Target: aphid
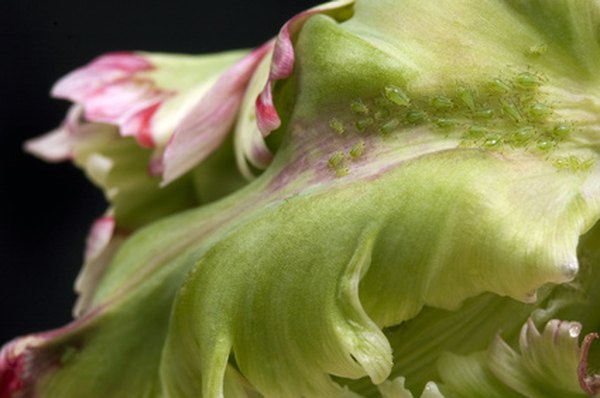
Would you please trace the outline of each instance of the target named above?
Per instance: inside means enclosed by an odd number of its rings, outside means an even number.
[[[365,103],[360,99],[356,99],[358,100],[353,101],[350,106],[352,111],[357,114],[367,114],[369,113],[369,109]]]
[[[395,104],[401,106],[408,106],[410,103],[410,99],[406,93],[399,87],[391,84],[385,86],[383,94],[386,99]]]
[[[329,125],[332,130],[338,134],[341,135],[345,132],[345,128],[342,122],[336,118],[331,118],[329,121]]]
[[[389,134],[395,130],[398,126],[400,122],[397,118],[392,118],[379,128],[380,133],[381,133],[385,135]]]

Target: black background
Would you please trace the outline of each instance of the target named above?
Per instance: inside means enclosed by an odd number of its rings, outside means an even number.
[[[285,21],[296,13],[313,5],[319,1],[243,0],[216,1],[196,0],[147,1],[141,2],[122,0],[51,0],[1,0],[0,5],[0,49],[0,171],[0,345],[15,336],[60,326],[71,320],[71,308],[75,298],[72,286],[80,266],[86,233],[93,219],[102,214],[106,206],[101,193],[86,180],[82,173],[70,164],[47,164],[24,153],[21,148],[23,141],[48,131],[60,124],[69,103],[48,98],[48,93],[53,83],[69,71],[86,63],[96,56],[110,51],[131,50],[190,53],[194,54],[257,46],[274,35]]]

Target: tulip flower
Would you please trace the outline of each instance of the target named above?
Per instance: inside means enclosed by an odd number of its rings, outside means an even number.
[[[303,12],[284,25],[276,39],[251,52],[214,55],[202,71],[203,59],[123,54],[101,58],[60,81],[55,92],[79,104],[60,131],[27,145],[30,150],[47,158],[70,156],[104,187],[118,187],[123,198],[111,201],[114,211],[93,226],[79,286],[84,286],[75,321],[61,329],[16,338],[0,352],[0,398],[27,397],[467,397],[582,397],[599,395],[597,332],[600,328],[600,73],[600,2],[593,0],[491,0],[487,1],[341,0]],[[238,172],[252,181],[238,183],[211,201],[170,202],[189,198],[170,188],[199,179],[213,182]],[[150,196],[159,210],[134,222],[119,214],[145,214],[148,203],[133,186],[142,178],[136,167],[148,161],[157,166]],[[94,176],[94,161],[101,155],[115,163],[114,184]],[[125,235],[118,228],[129,223],[134,228]],[[204,167],[219,153],[220,163]]]

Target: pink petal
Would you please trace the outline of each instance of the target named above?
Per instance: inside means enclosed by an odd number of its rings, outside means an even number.
[[[72,154],[72,138],[68,131],[64,127],[60,127],[42,136],[26,141],[23,148],[28,152],[48,162],[58,162],[70,159]]]
[[[281,29],[275,43],[272,62],[268,81],[263,91],[256,100],[257,118],[257,124],[264,137],[280,126],[281,121],[273,103],[272,94],[273,81],[281,80],[290,76],[293,71],[293,67],[295,59],[292,37],[298,32],[309,17],[313,15],[343,8],[354,3],[354,0],[339,0],[323,4],[300,13],[289,20]]]
[[[186,117],[180,122],[166,148],[163,159],[164,172],[162,186],[167,184],[191,169],[216,149],[223,141],[233,125],[248,83],[257,66],[265,55],[270,51],[272,44],[269,42],[252,52],[223,74]]]
[[[44,135],[26,141],[24,145],[24,150],[48,162],[58,162],[71,159],[73,151],[73,146],[76,133],[81,122],[80,122],[82,111],[81,107],[76,105],[71,107],[63,124],[56,129]]]
[[[99,57],[87,65],[71,73],[59,80],[53,89],[52,94],[56,97],[68,99],[74,102],[82,104],[87,121],[113,124],[119,126],[122,136],[134,136],[143,147],[155,147],[151,132],[151,120],[163,101],[170,97],[173,93],[157,88],[152,80],[140,78],[139,74],[155,68],[148,60],[138,54],[122,52],[109,54]]]
[[[113,216],[104,216],[96,220],[91,228],[86,241],[86,246],[84,258],[84,265],[75,283],[75,290],[80,294],[74,308],[74,315],[78,317],[86,313],[90,307],[92,299],[99,281],[106,267],[110,262],[114,254],[124,239],[124,235],[115,233],[116,222]]]

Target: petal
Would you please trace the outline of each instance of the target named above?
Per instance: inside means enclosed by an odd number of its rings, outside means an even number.
[[[111,214],[97,219],[93,224],[87,238],[83,266],[75,282],[75,290],[79,295],[73,311],[74,317],[79,317],[85,314],[89,309],[90,303],[99,282],[105,269],[112,259],[115,253],[125,239],[126,234],[115,232],[116,224],[115,219]]]
[[[71,159],[73,155],[74,137],[78,128],[83,111],[80,106],[74,105],[70,109],[64,122],[60,127],[42,136],[31,139],[25,142],[24,149],[28,152],[48,162],[58,162]]]
[[[254,177],[248,163],[259,169],[264,169],[269,165],[272,160],[273,155],[267,146],[263,137],[257,126],[256,115],[255,99],[267,80],[272,56],[272,50],[265,55],[256,70],[249,83],[241,105],[234,132],[236,161],[241,172],[247,180],[252,180]]]
[[[118,125],[123,136],[134,136],[142,147],[164,147],[173,133],[175,127],[206,92],[222,71],[241,58],[244,52],[231,52],[197,57],[191,56],[144,53],[127,53],[123,52],[104,55],[61,79],[54,87],[52,93],[56,97],[68,99],[83,106],[87,121]]]
[[[169,183],[191,169],[209,155],[222,143],[232,127],[239,110],[247,85],[257,66],[270,49],[272,44],[268,43],[250,54],[227,71],[220,78],[210,89],[180,123],[177,127],[174,135],[167,146],[163,159],[164,172],[163,177],[163,186]]]
[[[290,76],[293,70],[295,57],[292,41],[292,37],[299,31],[306,20],[310,17],[316,14],[328,14],[335,15],[342,19],[347,18],[346,12],[349,7],[354,4],[354,0],[337,0],[320,5],[300,13],[295,16],[283,25],[275,41],[273,55],[268,80],[263,90],[256,100],[256,115],[258,127],[261,132],[265,136],[280,126],[281,122],[280,118],[275,108],[272,95],[273,85],[275,81],[284,79]]]

